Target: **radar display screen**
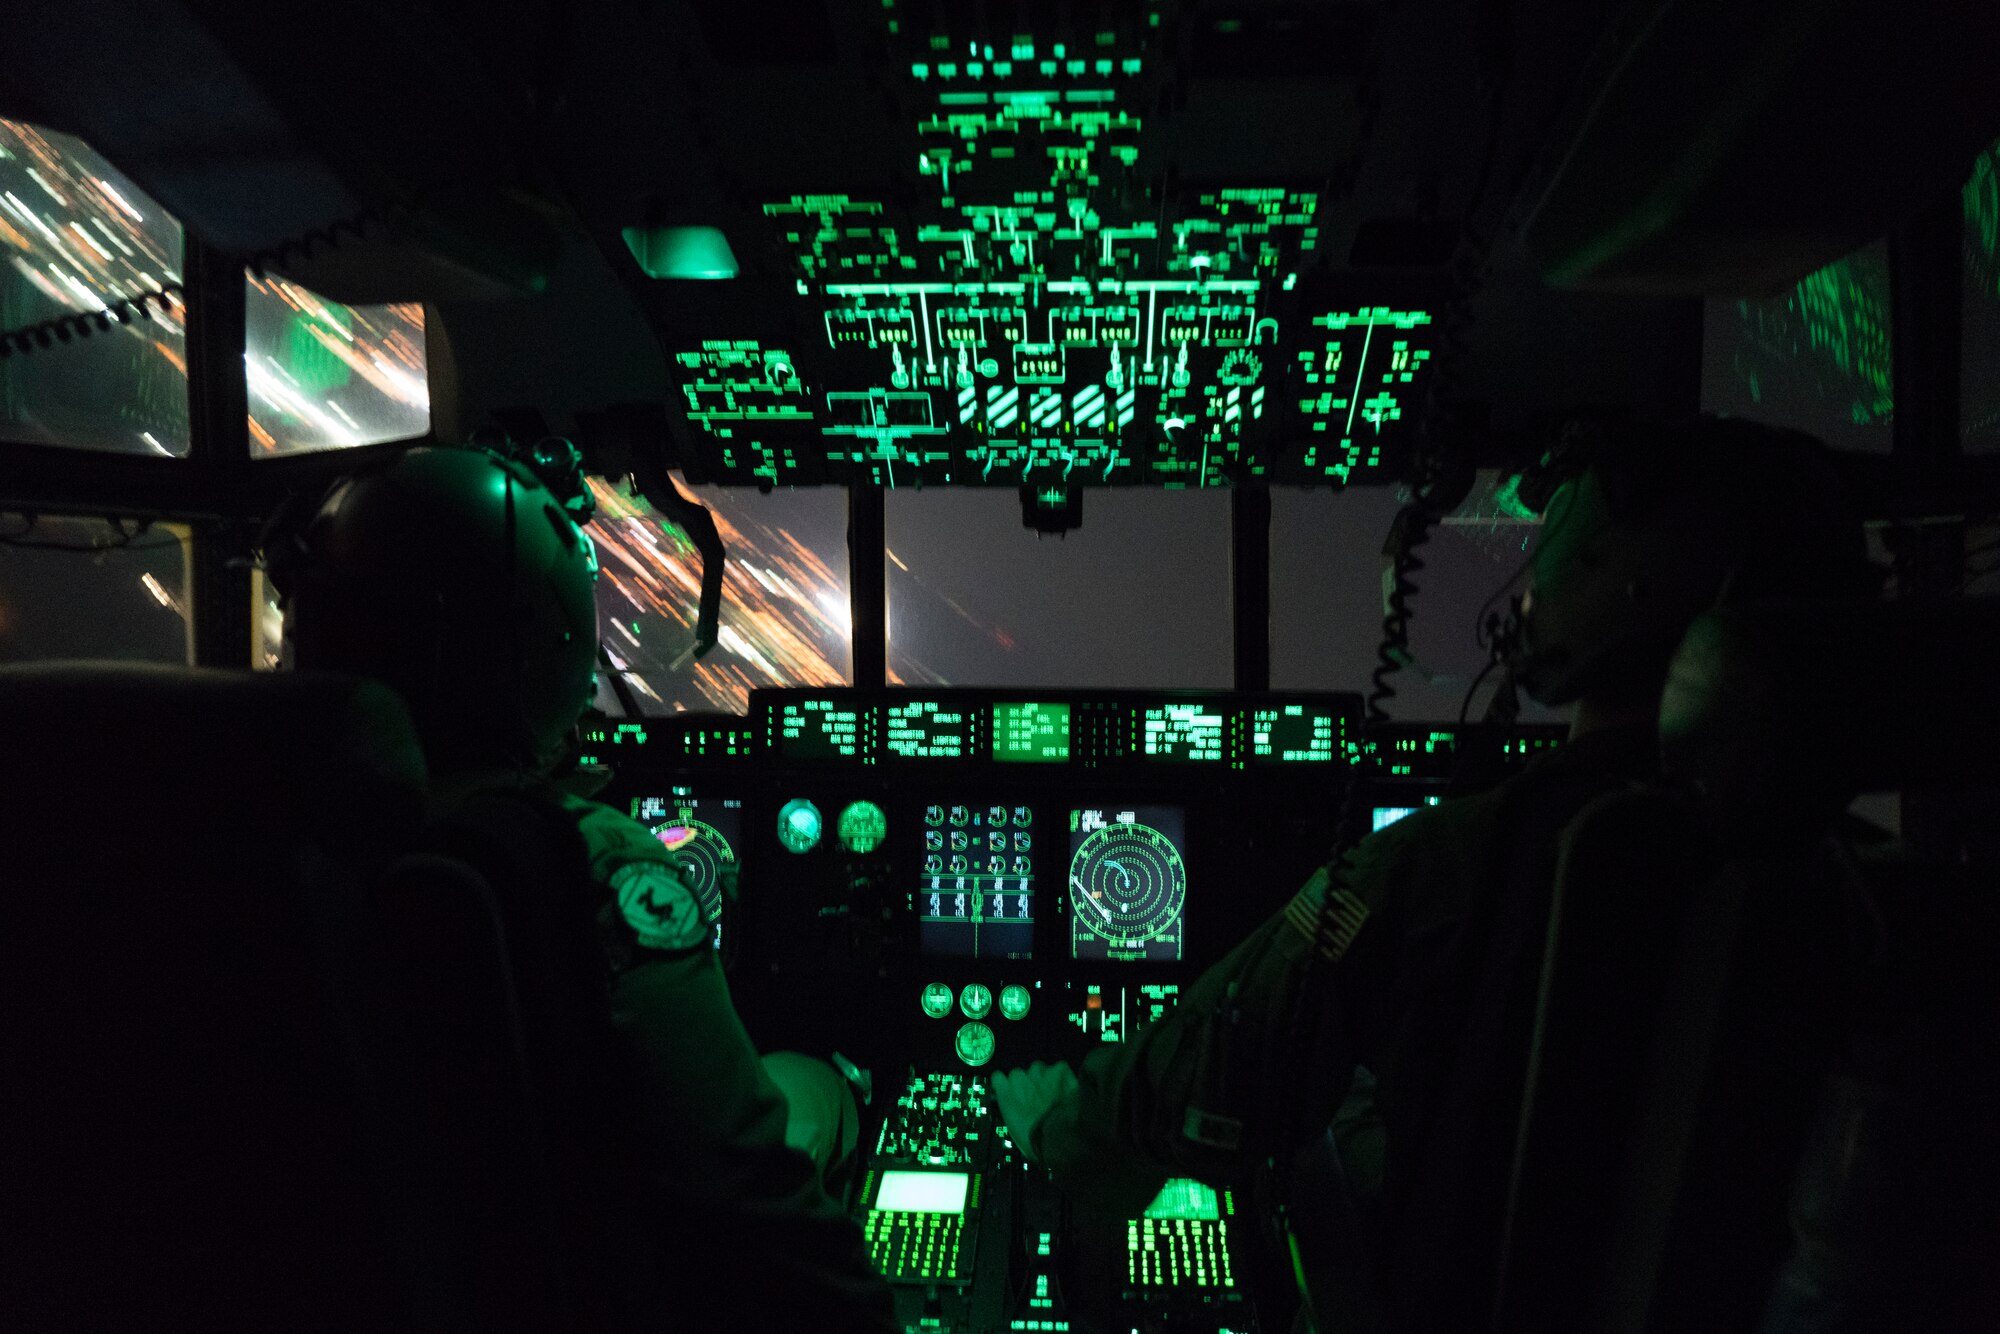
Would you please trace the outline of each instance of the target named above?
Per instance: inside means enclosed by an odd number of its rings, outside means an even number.
[[[1336,710],[1322,706],[1299,704],[1254,709],[1251,716],[1251,758],[1257,764],[1330,763],[1339,755],[1340,723]]]
[[[1142,751],[1146,758],[1171,761],[1218,762],[1224,760],[1225,716],[1219,708],[1189,703],[1144,708],[1141,719]]]
[[[783,702],[777,717],[776,751],[785,758],[804,760],[850,760],[862,757],[867,719],[864,708],[829,699],[806,699]]]
[[[994,759],[998,762],[1034,763],[1068,762],[1070,755],[1070,706],[1066,703],[1026,703],[996,703],[994,711]]]
[[[926,806],[921,823],[923,871],[913,896],[922,956],[986,959],[1031,959],[1034,930],[1034,819],[1031,807],[939,803]]]
[[[1187,883],[1183,849],[1185,816],[1179,807],[1138,807],[1127,809],[1084,809],[1070,811],[1071,853],[1069,879],[1072,957],[1078,960],[1173,962],[1182,958],[1184,912]]]
[[[722,938],[722,915],[726,900],[734,896],[739,864],[736,846],[741,840],[742,802],[734,800],[698,799],[683,791],[664,797],[640,797],[632,802],[633,819],[646,826],[675,859],[682,879],[695,894],[707,919],[715,925],[714,942],[719,948]]]
[[[887,705],[884,717],[884,743],[886,754],[894,758],[956,760],[973,758],[976,750],[974,710],[966,705],[948,705],[935,701],[912,701]]]

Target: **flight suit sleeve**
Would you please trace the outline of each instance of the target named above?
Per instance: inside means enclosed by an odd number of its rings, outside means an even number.
[[[1315,873],[1289,902],[1189,989],[1175,1010],[1122,1045],[1100,1049],[1082,1063],[1077,1094],[1052,1108],[1034,1130],[1031,1148],[1071,1193],[1105,1208],[1140,1211],[1167,1176],[1191,1176],[1218,1186],[1246,1189],[1256,1163],[1287,1142],[1297,1143],[1327,1126],[1352,1080],[1391,950],[1379,916],[1395,860],[1392,841],[1378,837],[1358,845],[1333,889],[1334,905],[1325,920],[1311,1013],[1299,1015],[1299,996],[1330,881],[1325,869]]]
[[[712,1311],[720,1329],[790,1328],[809,1310],[813,1327],[834,1332],[895,1330],[890,1290],[867,1260],[858,1226],[822,1188],[816,1164],[786,1143],[787,1102],[767,1073],[734,1007],[710,935],[710,927],[672,872],[671,861],[642,828],[609,811],[584,822],[595,876],[612,891],[602,913],[614,969],[611,985],[612,1024],[640,1070],[643,1161],[636,1165],[685,1216],[668,1228],[682,1250],[662,1272],[700,1276],[707,1291],[664,1302],[664,1309]]]

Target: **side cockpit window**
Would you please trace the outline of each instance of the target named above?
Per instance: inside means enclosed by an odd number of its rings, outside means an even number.
[[[0,118],[0,333],[12,354],[0,359],[0,441],[173,457],[188,454],[190,432],[182,277],[184,237],[182,223],[81,139],[25,123]],[[430,428],[424,309],[419,303],[346,306],[274,275],[245,271],[245,363],[250,449],[255,458],[418,438]]]
[[[0,334],[30,331],[0,363],[0,440],[124,453],[180,457],[189,451],[189,428],[183,307],[179,299],[184,235],[179,222],[78,138],[0,118]],[[81,338],[76,331],[100,313],[125,320]]]

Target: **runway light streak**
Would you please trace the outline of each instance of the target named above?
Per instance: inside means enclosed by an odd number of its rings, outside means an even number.
[[[730,556],[725,576],[722,617],[715,650],[676,673],[672,665],[692,642],[700,592],[700,558],[679,530],[609,483],[593,478],[590,483],[600,512],[591,529],[604,570],[599,587],[600,619],[643,626],[639,635],[621,634],[625,677],[636,687],[652,681],[645,693],[677,709],[743,711],[750,688],[782,684],[831,684],[846,680],[846,582],[793,532],[755,517],[760,498],[704,493]]]

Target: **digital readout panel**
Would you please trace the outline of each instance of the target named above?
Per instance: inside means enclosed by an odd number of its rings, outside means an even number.
[[[1003,702],[994,705],[994,740],[993,757],[997,762],[1038,763],[1066,762],[1071,758],[1070,709],[1069,703]]]
[[[868,708],[853,702],[833,699],[786,700],[777,711],[775,744],[778,754],[788,759],[809,760],[852,760],[861,758],[870,740],[868,724],[872,721]]]
[[[891,758],[917,760],[957,760],[974,758],[977,750],[976,723],[977,711],[965,703],[947,704],[932,699],[888,704],[884,709],[883,736],[885,754]]]
[[[1034,851],[1037,833],[1033,809],[1024,805],[953,803],[927,805],[922,816],[922,874],[913,896],[923,956],[986,959],[1028,959],[1032,957],[1035,913]]]
[[[1222,763],[1225,757],[1226,717],[1221,707],[1194,703],[1172,703],[1143,709],[1140,718],[1140,750],[1150,760]]]
[[[714,944],[722,944],[722,916],[726,901],[734,896],[739,869],[738,850],[742,843],[743,806],[741,800],[700,799],[681,788],[668,795],[636,797],[631,803],[632,818],[646,827],[674,859],[682,881],[695,893],[706,919],[715,924]]]
[[[1068,885],[1073,959],[1079,960],[1174,962],[1181,958],[1187,879],[1184,856],[1185,814],[1178,806],[1075,809],[1069,815],[1071,853]]]
[[[1250,719],[1250,758],[1256,764],[1331,763],[1339,757],[1342,728],[1336,711],[1325,706],[1305,704],[1253,708]]]
[[[882,1172],[873,1207],[885,1211],[961,1214],[965,1212],[969,1189],[970,1174],[959,1172],[925,1172],[905,1170],[890,1170]]]

